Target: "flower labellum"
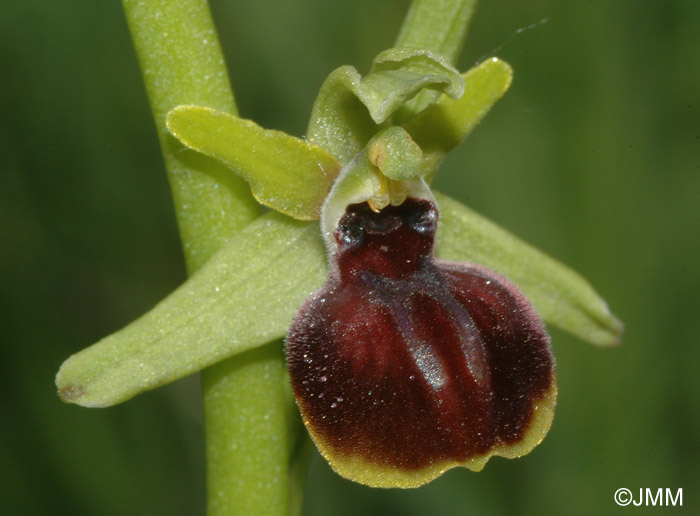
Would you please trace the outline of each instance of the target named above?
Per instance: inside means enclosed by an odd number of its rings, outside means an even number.
[[[526,454],[540,442],[550,427],[556,396],[554,364],[545,327],[524,295],[510,281],[481,266],[434,259],[433,246],[439,215],[433,200],[408,197],[400,206],[389,205],[375,213],[367,203],[349,204],[333,232],[337,248],[332,252],[329,279],[321,289],[309,297],[296,316],[287,336],[287,357],[294,392],[304,420],[319,450],[339,474],[352,480],[376,487],[417,487],[457,465],[480,471],[491,456],[517,457]]]

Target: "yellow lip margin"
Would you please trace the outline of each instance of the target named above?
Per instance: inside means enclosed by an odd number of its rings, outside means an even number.
[[[476,472],[481,471],[492,456],[499,456],[507,458],[516,458],[526,455],[542,441],[551,427],[557,395],[556,378],[553,374],[551,388],[540,398],[533,402],[533,413],[529,425],[520,441],[510,445],[496,443],[486,454],[463,461],[442,461],[417,470],[402,470],[393,465],[373,463],[361,455],[344,456],[336,453],[314,431],[311,422],[304,418],[307,429],[320,452],[336,473],[345,478],[371,487],[388,488],[414,488],[426,484],[454,467],[465,467]]]

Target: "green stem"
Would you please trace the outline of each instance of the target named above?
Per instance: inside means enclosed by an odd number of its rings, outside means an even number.
[[[394,46],[406,46],[426,48],[444,56],[451,64],[455,65],[461,52],[468,33],[469,26],[474,14],[478,0],[414,0],[405,18]],[[429,90],[425,90],[402,107],[402,114],[409,118],[419,112],[436,99],[439,93]]]
[[[290,483],[293,477],[289,474],[290,452],[288,425],[293,404],[280,342],[276,341],[223,362],[206,370],[202,382],[204,393],[206,424],[206,449],[208,468],[207,488],[208,492],[208,514],[212,516],[237,515],[283,516],[289,513],[290,498],[297,494],[296,490],[290,494]]]
[[[208,260],[210,256],[239,229],[257,216],[257,206],[244,182],[213,160],[187,150],[167,132],[164,121],[168,111],[180,104],[193,104],[204,105],[235,114],[236,108],[214,26],[211,19],[207,3],[200,0],[122,0],[127,19],[141,67],[163,154],[173,195],[179,228],[188,269],[191,274]]]
[[[217,36],[206,0],[122,0],[124,9],[141,67],[169,178],[188,271],[192,274],[241,228],[258,216],[258,207],[245,183],[216,161],[185,149],[168,133],[164,122],[166,113],[178,105],[189,104],[204,105],[233,114],[237,112]],[[298,489],[289,495],[289,484],[299,484],[289,479],[290,435],[300,424],[289,417],[291,402],[280,342],[275,342],[265,347],[218,364],[202,372],[206,436],[208,511],[210,516],[261,514],[280,516],[287,513],[290,498],[298,499]]]

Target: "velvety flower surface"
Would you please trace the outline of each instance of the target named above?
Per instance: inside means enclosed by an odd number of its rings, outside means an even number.
[[[525,296],[505,278],[481,266],[433,259],[433,246],[438,219],[437,208],[431,200],[409,198],[402,204],[373,212],[366,203],[349,205],[334,231],[337,244],[327,283],[307,300],[294,319],[287,337],[287,355],[294,391],[305,422],[317,446],[338,474],[368,485],[386,487],[413,487],[427,482],[458,464],[479,471],[493,454],[513,458],[527,453],[543,439],[551,424],[556,395],[554,364],[544,326]]]

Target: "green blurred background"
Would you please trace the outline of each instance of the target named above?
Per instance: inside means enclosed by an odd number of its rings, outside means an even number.
[[[540,447],[521,460],[493,459],[481,474],[456,469],[424,488],[409,491],[368,489],[337,478],[317,455],[312,461],[304,508],[304,515],[577,515],[625,513],[700,514],[700,238],[700,2],[693,0],[600,0],[568,2],[549,0],[482,0],[459,68],[465,69],[506,42],[496,54],[514,65],[514,86],[462,147],[449,156],[435,184],[585,275],[627,326],[621,348],[599,350],[552,330],[561,394],[553,429]],[[197,378],[190,378],[109,409],[94,410],[61,404],[55,393],[53,377],[63,359],[136,318],[179,284],[185,275],[166,179],[136,60],[119,2],[26,0],[4,3],[0,20],[0,269],[1,342],[0,512],[10,515],[192,515],[204,513],[203,443]],[[354,2],[215,0],[212,5],[242,116],[301,136],[316,92],[325,76],[338,65],[351,64],[366,72],[372,57],[393,42],[408,1],[360,0]],[[684,508],[617,508],[612,495],[617,488],[684,488]],[[544,19],[549,21],[510,39],[517,29]]]

